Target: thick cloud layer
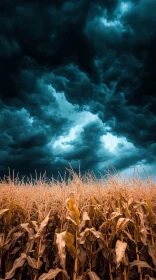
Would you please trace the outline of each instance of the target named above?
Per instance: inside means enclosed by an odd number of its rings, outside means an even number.
[[[75,1],[34,1],[2,0],[0,4],[1,9],[0,24],[1,87],[0,95],[0,177],[8,172],[8,166],[21,174],[26,175],[33,173],[35,169],[39,172],[47,171],[47,175],[56,177],[58,173],[64,174],[65,168],[71,164],[76,171],[80,165],[82,173],[93,170],[95,174],[103,173],[109,165],[112,165],[123,174],[130,174],[134,166],[144,167],[150,175],[154,174],[156,163],[156,60],[156,0],[99,1],[86,0]]]

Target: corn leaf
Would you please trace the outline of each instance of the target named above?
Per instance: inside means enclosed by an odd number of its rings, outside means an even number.
[[[25,246],[24,251],[24,253],[28,254],[28,253],[32,251],[34,244],[34,239],[33,239],[29,241],[28,241]]]
[[[95,209],[93,208],[96,207],[92,205],[95,205],[95,201],[94,197],[91,197],[90,200],[89,204],[90,202],[90,204],[88,212],[89,218],[92,220],[94,216]]]
[[[95,231],[97,230],[93,227],[91,228],[87,228],[82,232],[80,234],[80,238],[79,236],[78,243],[80,244],[84,244],[85,242],[86,237],[90,234],[88,233],[91,232],[95,237],[104,241],[104,239],[102,233],[99,231]]]
[[[74,198],[68,198],[65,203],[66,203],[66,207],[69,212],[70,215],[73,220],[78,224],[80,224],[80,214],[79,210],[75,205],[75,203]]]
[[[25,208],[20,205],[21,204],[16,203],[14,206],[16,209],[26,217],[27,216],[27,212]]]
[[[47,245],[46,244],[46,243],[42,241],[39,253],[40,254],[38,254],[40,258],[43,254]]]
[[[18,253],[21,248],[22,247],[20,247],[15,247],[14,250],[9,254],[12,255],[13,255],[17,253],[17,251]]]
[[[127,247],[127,243],[125,242],[123,242],[119,240],[117,240],[115,248],[116,256],[116,260],[117,268],[119,267],[120,263],[121,263],[125,253],[125,251]]]
[[[57,268],[55,269],[50,269],[48,273],[44,273],[37,279],[40,280],[47,280],[54,279],[58,274],[59,273],[61,272],[66,278],[67,279],[69,280],[70,278],[67,273],[66,270],[61,269]]]
[[[65,243],[67,247],[68,251],[71,255],[74,259],[75,258],[77,257],[77,253],[76,249],[74,245],[74,236],[70,233],[66,231],[65,236]]]
[[[77,226],[78,225],[76,221],[69,216],[66,216],[66,219],[71,221],[73,224]]]
[[[146,246],[147,243],[147,230],[145,226],[145,221],[143,213],[140,212],[136,212],[136,213],[139,217],[140,221],[139,228],[141,240]]]
[[[119,218],[116,225],[116,232],[121,231],[126,228],[128,224],[131,220],[127,218]]]
[[[83,275],[79,276],[75,279],[78,280],[82,280],[83,279],[84,280],[85,279]],[[0,280],[1,280],[1,279],[0,278]],[[2,280],[3,280],[3,279],[2,278]]]
[[[91,280],[100,280],[100,279],[95,272],[91,271],[89,271],[88,274]]]
[[[28,234],[29,239],[33,239],[34,237],[34,230],[33,229],[29,227],[29,223],[23,223],[25,224],[20,224],[21,228],[25,230]]]
[[[148,244],[148,252],[151,257],[153,261],[153,263],[155,266],[156,268],[156,248],[155,247]]]
[[[87,212],[85,210],[83,213],[82,220],[85,221],[89,221],[90,219],[90,218]]]
[[[30,219],[30,223],[36,232],[38,232],[40,227],[38,222],[36,221],[31,221]]]
[[[15,206],[13,202],[11,202],[9,206],[9,211],[8,209],[7,215],[6,224],[9,225],[10,224],[12,219],[14,206]]]
[[[87,256],[86,252],[82,246],[80,245],[79,244],[78,253],[78,257],[81,264],[86,262],[87,258]]]
[[[39,269],[41,264],[41,261],[39,267],[37,265],[37,260],[36,259],[29,256],[27,256],[27,261],[30,266],[35,269]]]
[[[132,198],[131,197],[128,201],[128,208],[130,208],[134,202],[134,199]]]
[[[138,266],[144,268],[150,268],[151,270],[155,270],[156,272],[156,269],[153,269],[147,262],[139,260],[134,260],[134,261],[130,263],[130,268],[132,268],[134,266]]]
[[[58,250],[58,254],[60,258],[60,262],[61,266],[65,269],[65,263],[66,257],[65,244],[66,246],[65,241],[66,231],[65,231],[61,233],[56,233],[56,243]]]
[[[4,209],[0,210],[0,217],[1,219],[3,215],[7,212],[8,212],[9,209]]]
[[[49,212],[42,222],[41,223],[41,224],[38,231],[36,235],[36,237],[41,236],[43,232],[49,221],[50,213],[52,211],[49,211]]]
[[[125,230],[121,231],[123,232],[123,234],[127,236],[130,241],[134,244],[136,244],[135,240],[133,239],[131,234]]]
[[[112,212],[110,216],[110,220],[112,220],[121,216],[122,215],[118,212]]]
[[[16,271],[16,269],[23,266],[25,262],[26,258],[26,254],[24,253],[22,253],[20,257],[16,259],[14,263],[12,268],[11,269],[11,270],[6,273],[5,280],[10,279],[13,277]]]

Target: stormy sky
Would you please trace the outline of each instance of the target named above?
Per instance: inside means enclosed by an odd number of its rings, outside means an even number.
[[[58,171],[63,174],[70,163],[75,171],[80,167],[82,173],[92,171],[96,174],[103,173],[110,166],[114,166],[121,174],[132,175],[134,167],[145,168],[149,175],[154,175],[156,166],[156,0],[150,0],[80,0],[74,1],[52,0],[0,0],[0,58],[1,62],[0,89],[0,177],[8,173],[8,167],[16,173],[26,175],[33,174],[35,169],[43,174],[46,169],[47,175],[57,177]]]

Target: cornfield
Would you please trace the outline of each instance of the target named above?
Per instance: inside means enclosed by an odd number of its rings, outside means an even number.
[[[10,179],[9,183],[7,182],[1,182],[0,187],[0,279],[34,280],[59,279],[85,280],[86,279],[97,280],[101,279],[106,280],[141,280],[146,279],[152,280],[156,279],[156,185],[149,179],[143,182],[139,179],[124,180],[119,177],[110,176],[107,181],[102,179],[97,181],[89,174],[84,178],[73,173],[71,180],[47,184],[45,180],[39,180],[34,184],[18,183]]]

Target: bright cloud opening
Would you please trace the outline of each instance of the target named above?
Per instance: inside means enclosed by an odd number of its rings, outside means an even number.
[[[120,149],[119,144],[124,147],[128,149],[130,149],[134,148],[133,144],[127,141],[128,140],[124,137],[118,137],[108,132],[107,134],[102,136],[101,139],[104,144],[105,148],[109,150],[109,151],[114,153],[118,152],[118,149]]]
[[[128,11],[130,6],[130,4],[126,2],[122,2],[120,8],[121,12],[124,13]]]
[[[105,18],[101,18],[101,23],[106,27],[112,27],[118,30],[122,31],[124,29],[122,24],[119,20],[115,20],[109,21]]]

